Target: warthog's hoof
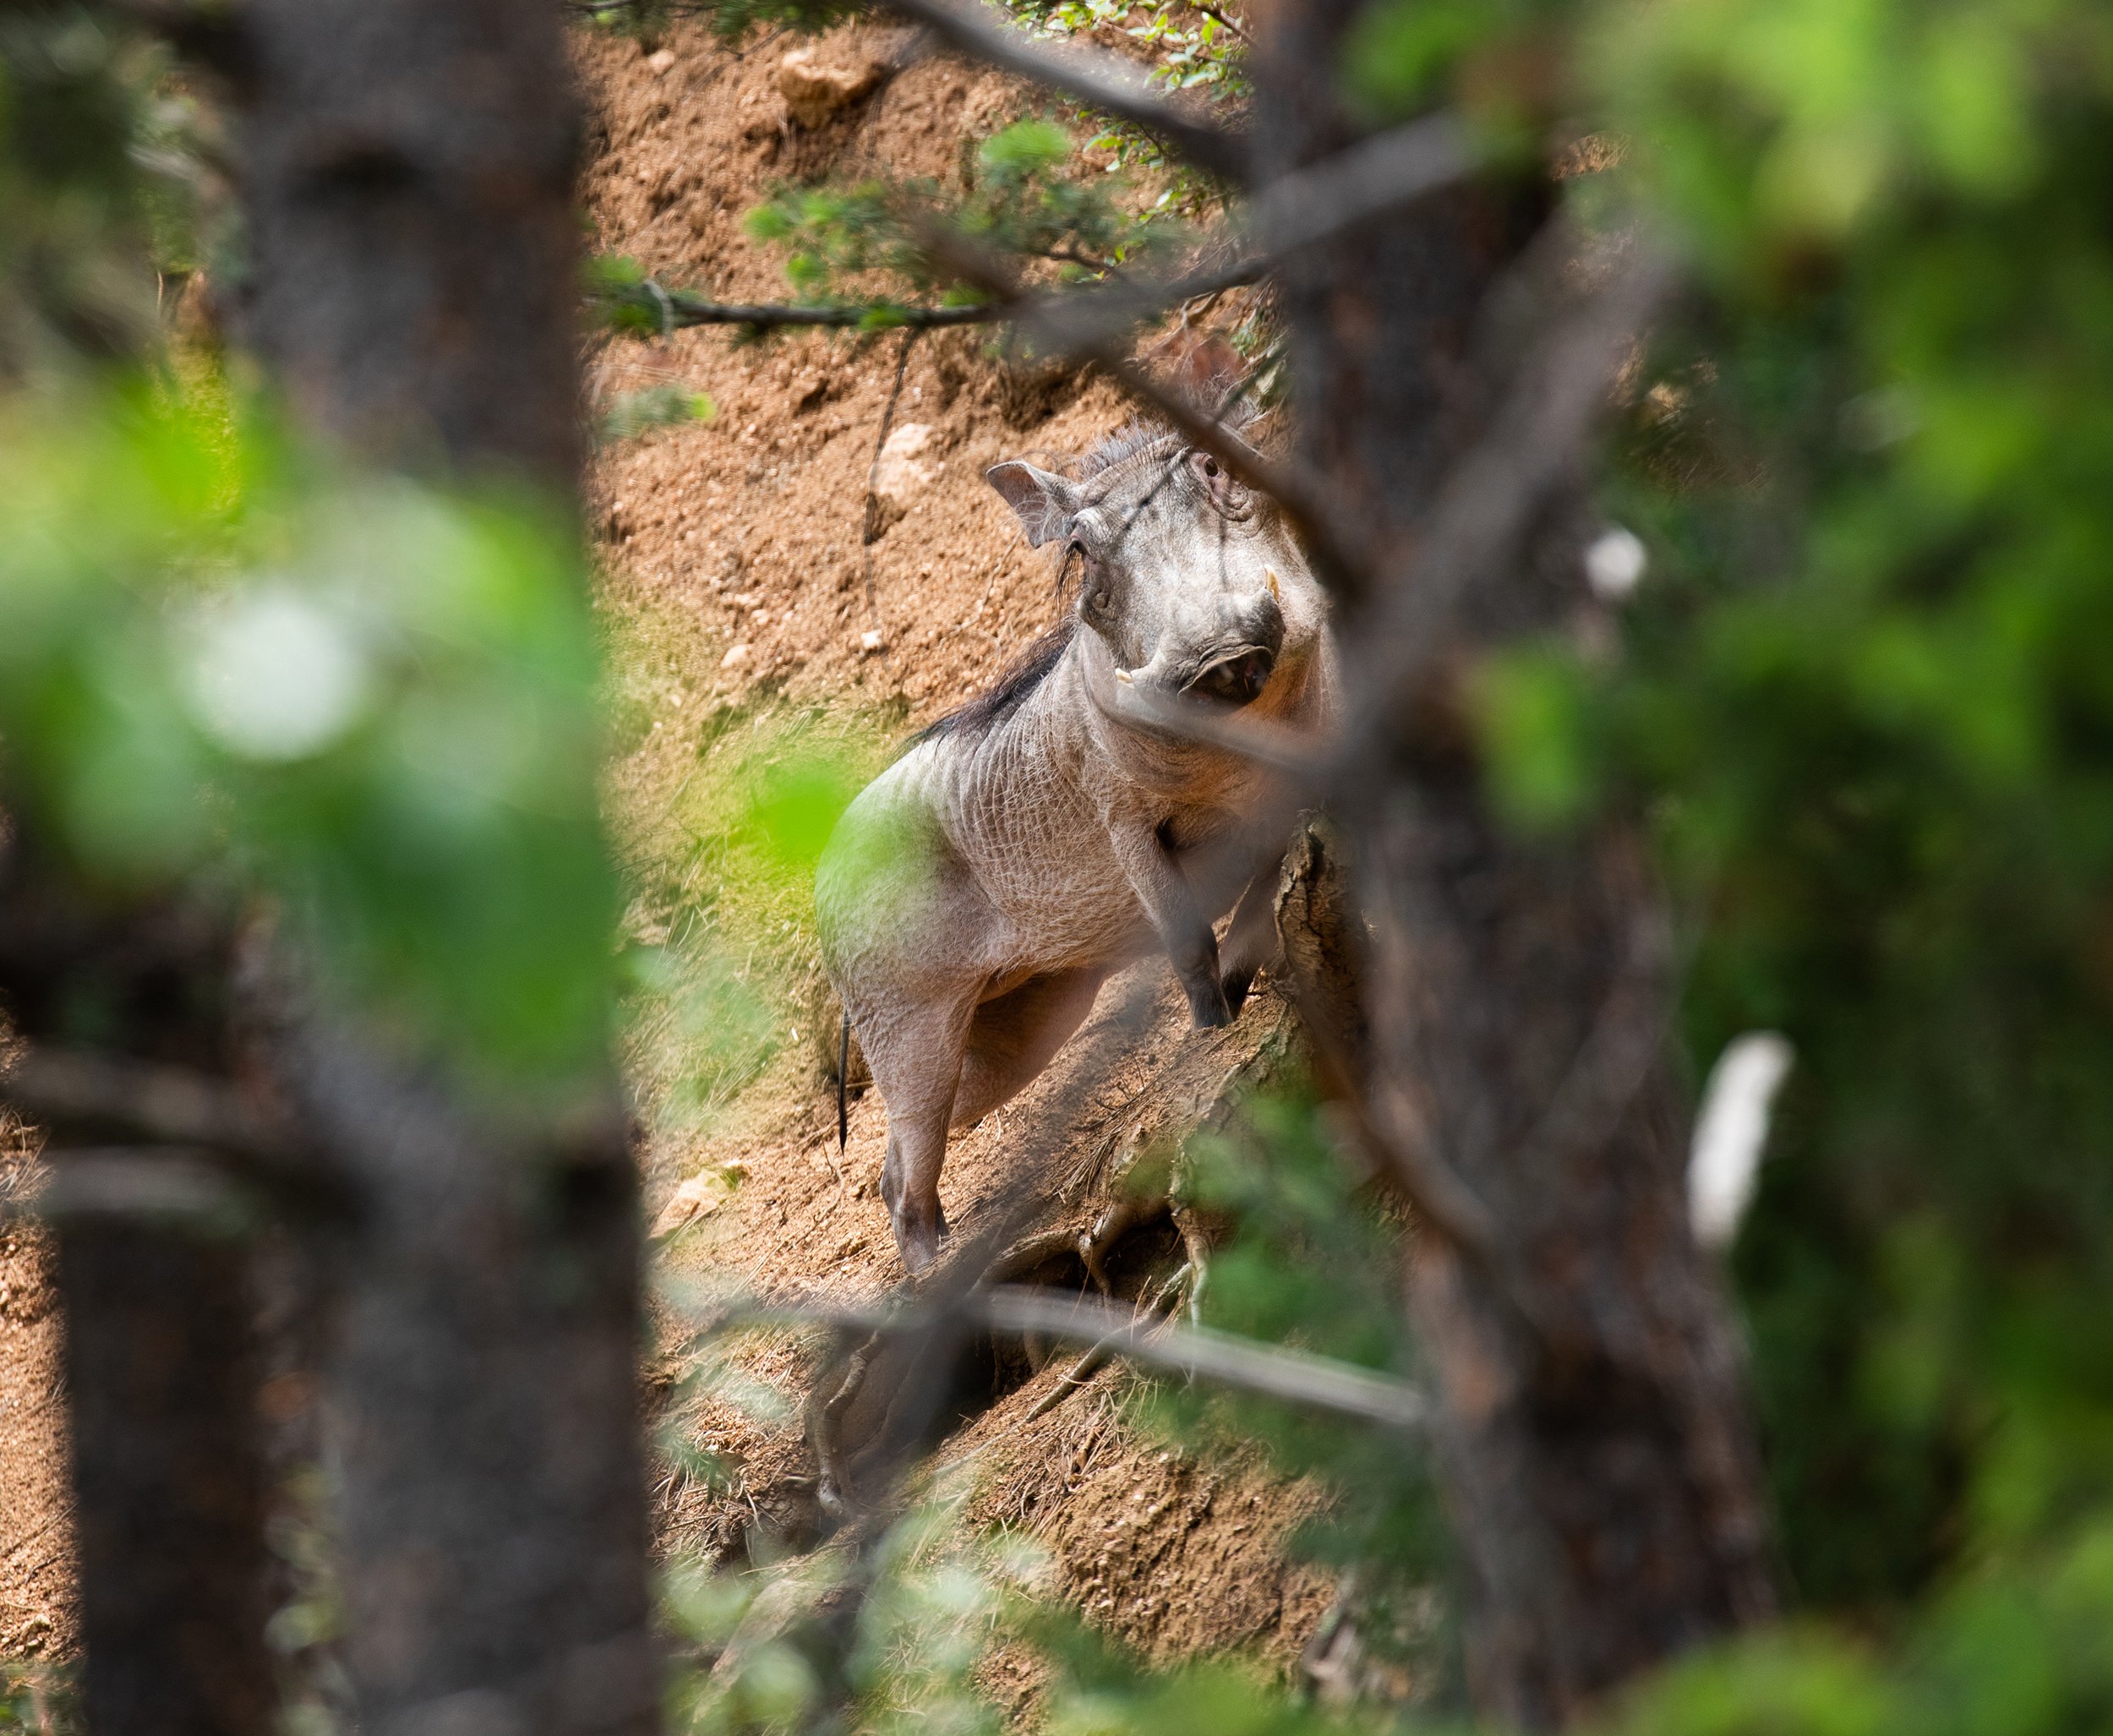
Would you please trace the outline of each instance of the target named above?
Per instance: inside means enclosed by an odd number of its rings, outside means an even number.
[[[891,1214],[892,1226],[899,1256],[911,1277],[920,1276],[935,1263],[948,1231],[943,1210],[935,1207],[927,1214],[915,1214],[907,1209]]]
[[[1235,1007],[1229,1001],[1224,987],[1214,978],[1200,984],[1188,985],[1188,991],[1193,1027],[1197,1029],[1211,1029],[1222,1028],[1231,1024],[1235,1016]]]

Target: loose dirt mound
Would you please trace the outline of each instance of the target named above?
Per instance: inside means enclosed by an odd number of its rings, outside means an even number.
[[[849,708],[903,731],[977,692],[1056,615],[1052,576],[980,473],[1004,456],[1081,450],[1127,417],[1106,383],[1009,369],[971,332],[920,339],[908,352],[895,420],[919,428],[908,505],[867,552],[861,543],[868,474],[904,341],[784,340],[760,347],[709,330],[608,347],[594,374],[602,396],[660,382],[708,392],[721,414],[604,453],[593,480],[609,568],[603,594],[642,717],[612,782],[620,827],[646,887],[633,925],[652,939],[682,933],[693,897],[667,869],[686,846],[675,814],[698,768],[773,709]],[[974,1520],[1024,1527],[1052,1553],[1062,1586],[1091,1617],[1157,1654],[1252,1644],[1288,1663],[1329,1602],[1325,1581],[1284,1561],[1286,1532],[1320,1504],[1316,1490],[1275,1482],[1256,1466],[1198,1461],[1140,1436],[1122,1420],[1120,1369],[1067,1385],[1075,1356],[992,1367],[942,1457],[975,1467]],[[945,182],[975,140],[1029,108],[1021,89],[939,57],[916,58],[900,34],[855,26],[825,37],[802,66],[900,68],[812,130],[789,115],[778,77],[790,38],[730,52],[686,29],[650,47],[603,36],[581,51],[604,145],[587,183],[600,244],[667,280],[734,301],[785,298],[774,257],[740,236],[738,220],[782,180],[854,175],[871,165]],[[871,1303],[901,1278],[876,1185],[885,1118],[876,1097],[855,1101],[843,1159],[811,1027],[724,1110],[707,1138],[661,1137],[647,1156],[650,1202],[668,1225],[701,1212],[664,1246],[665,1267],[785,1298]],[[1163,991],[1142,1038],[1101,1078],[1040,1176],[1050,1204],[1013,1264],[1020,1276],[1086,1285],[1081,1245],[1137,1267],[1117,1294],[1163,1282],[1191,1234],[1159,1200],[1125,1193],[1142,1153],[1170,1149],[1239,1082],[1272,1072],[1290,1037],[1282,1003],[1262,995],[1231,1032],[1198,1036]],[[721,1560],[767,1559],[812,1540],[824,1479],[855,1473],[860,1410],[885,1403],[869,1390],[843,1395],[815,1429],[844,1462],[818,1464],[800,1414],[817,1370],[809,1353],[778,1340],[733,1353],[733,1367],[780,1399],[775,1423],[720,1396],[681,1397],[682,1357],[662,1363],[676,1437],[715,1459],[733,1493],[670,1461],[660,1488],[663,1541]],[[954,1140],[944,1182],[949,1215],[964,1239],[1006,1207],[1025,1128],[1076,1088],[1091,1027],[1023,1099]]]

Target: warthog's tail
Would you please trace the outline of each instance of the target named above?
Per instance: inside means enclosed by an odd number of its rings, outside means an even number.
[[[840,1155],[848,1144],[848,1080],[851,1024],[847,1009],[843,1014],[840,1040],[838,1089],[838,1128]]]

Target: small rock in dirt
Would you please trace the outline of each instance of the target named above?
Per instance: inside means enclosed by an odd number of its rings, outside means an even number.
[[[936,478],[937,468],[922,456],[934,443],[934,430],[930,425],[909,422],[894,429],[882,445],[873,473],[873,493],[884,505],[906,510],[911,499]]]
[[[647,57],[646,65],[656,74],[664,74],[676,64],[676,56],[672,50],[664,47]]]
[[[690,1223],[714,1213],[724,1201],[714,1187],[715,1177],[710,1174],[702,1174],[680,1182],[651,1228],[649,1237],[658,1240]]]
[[[736,669],[748,663],[751,655],[750,647],[745,643],[736,643],[730,647],[721,660],[720,668],[724,670]]]
[[[778,85],[792,119],[810,130],[823,125],[834,113],[868,96],[884,79],[887,69],[882,63],[868,57],[849,66],[819,63],[812,46],[790,50],[780,62]]]
[[[878,630],[866,630],[860,635],[860,648],[862,654],[875,654],[885,648],[884,635]]]

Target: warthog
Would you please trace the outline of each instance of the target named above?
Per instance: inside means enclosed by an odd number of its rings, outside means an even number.
[[[900,1255],[913,1275],[932,1261],[947,1226],[937,1189],[950,1127],[974,1123],[1025,1087],[1085,1019],[1105,980],[1157,945],[1170,958],[1198,1029],[1228,1024],[1275,949],[1274,891],[1284,838],[1255,837],[1257,816],[1274,805],[1270,773],[1253,760],[1167,726],[1167,701],[1200,700],[1308,733],[1325,726],[1335,683],[1324,598],[1279,509],[1175,434],[1144,427],[1107,440],[1067,478],[1011,459],[986,474],[1019,516],[1031,546],[1062,543],[1062,571],[1078,570],[1076,607],[986,694],[931,726],[853,802],[821,860],[816,892],[824,960],[889,1114],[882,1187]],[[1238,899],[1222,953],[1212,925]]]

